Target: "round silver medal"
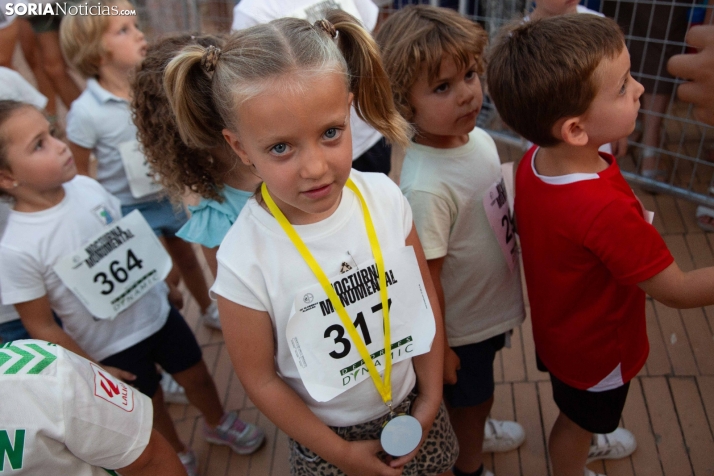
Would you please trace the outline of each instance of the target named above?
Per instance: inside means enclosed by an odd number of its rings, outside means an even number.
[[[422,429],[421,425],[417,419],[409,415],[399,415],[387,422],[382,430],[380,439],[382,447],[387,454],[396,457],[400,457],[410,453],[419,446],[422,436]]]

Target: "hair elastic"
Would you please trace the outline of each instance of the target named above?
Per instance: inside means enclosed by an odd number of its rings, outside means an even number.
[[[221,54],[221,49],[211,44],[206,50],[203,55],[201,59],[201,65],[208,74],[214,71]]]
[[[332,39],[336,38],[338,33],[333,24],[329,21],[325,19],[321,19],[316,21],[313,26],[315,28],[323,31],[327,33]]]

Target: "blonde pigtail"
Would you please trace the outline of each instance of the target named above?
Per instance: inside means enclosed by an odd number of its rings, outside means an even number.
[[[333,25],[338,34],[337,39],[338,46],[346,61],[350,76],[350,89],[354,96],[355,109],[358,115],[383,135],[390,143],[407,148],[412,132],[411,126],[396,110],[388,77],[383,66],[379,50],[373,38],[359,23],[354,17],[340,10],[331,10],[326,16],[326,20]]]
[[[212,73],[218,60],[215,48],[205,48],[201,46],[188,46],[181,51],[167,66],[164,76],[164,87],[170,104],[176,119],[178,130],[182,140],[190,147],[209,149],[220,145],[224,142],[222,131],[225,126],[214,104],[211,85]]]

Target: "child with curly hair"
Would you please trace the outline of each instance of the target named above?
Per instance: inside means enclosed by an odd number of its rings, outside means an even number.
[[[179,202],[188,190],[202,197],[198,206],[188,206],[191,215],[187,223],[177,232],[177,236],[186,241],[200,244],[214,277],[217,269],[216,254],[218,246],[261,181],[233,152],[225,141],[210,150],[188,146],[182,140],[163,87],[164,70],[173,57],[185,46],[191,45],[223,47],[224,38],[210,35],[195,36],[187,34],[166,37],[150,47],[133,83],[133,95],[132,108],[140,142],[147,159],[163,186],[173,200]]]

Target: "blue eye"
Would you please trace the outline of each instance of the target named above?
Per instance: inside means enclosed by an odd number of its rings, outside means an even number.
[[[270,149],[272,153],[274,153],[278,155],[282,155],[286,153],[288,149],[288,148],[287,144],[283,143],[279,143],[274,146]]]
[[[331,128],[324,132],[324,137],[328,139],[334,139],[338,137],[339,137],[341,131],[339,129],[335,128]]]

